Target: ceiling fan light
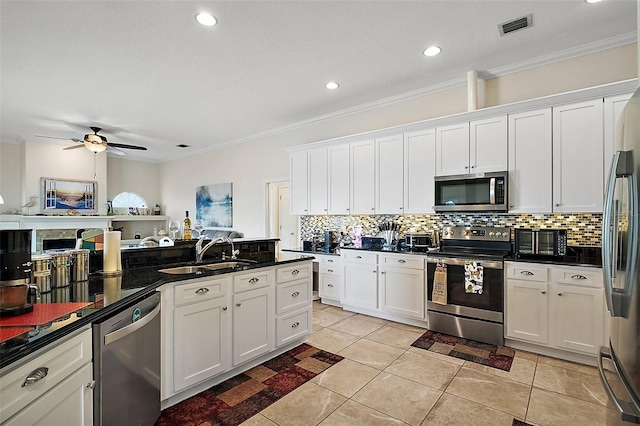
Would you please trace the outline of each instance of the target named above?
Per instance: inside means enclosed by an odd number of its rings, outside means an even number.
[[[85,140],[84,144],[86,148],[95,153],[98,153],[103,151],[106,150],[106,145],[102,144],[101,142],[97,143],[92,142]]]

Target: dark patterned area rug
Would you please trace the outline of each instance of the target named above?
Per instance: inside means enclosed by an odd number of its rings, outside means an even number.
[[[512,424],[512,426],[532,426],[531,424],[518,420],[514,418]]]
[[[427,331],[412,344],[412,346],[484,365],[506,371],[510,371],[515,351],[505,347],[488,344],[431,331]]]
[[[306,344],[303,344],[283,354],[164,410],[155,426],[218,425],[230,426],[240,424],[330,367],[343,359],[344,357],[327,352]]]

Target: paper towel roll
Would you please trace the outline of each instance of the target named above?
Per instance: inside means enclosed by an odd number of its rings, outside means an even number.
[[[121,260],[121,251],[120,247],[121,235],[121,231],[105,231],[104,236],[103,266],[103,271],[106,273],[112,273],[122,271]]]

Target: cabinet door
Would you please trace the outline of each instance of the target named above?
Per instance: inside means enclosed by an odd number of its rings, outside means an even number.
[[[470,154],[469,167],[470,173],[478,173],[502,171],[507,170],[507,117],[506,115],[488,119],[473,121],[470,124],[470,137],[469,150]]]
[[[347,263],[344,268],[343,295],[342,304],[371,309],[377,309],[378,305],[377,276],[377,266],[374,264],[355,264]]]
[[[509,212],[514,213],[552,213],[552,141],[551,108],[544,109],[509,115],[509,133],[508,144],[509,160],[508,164],[509,184]]]
[[[632,93],[604,98],[604,165],[605,179],[607,177],[615,151],[617,136],[617,125],[622,112],[628,101],[631,97]]]
[[[425,309],[425,288],[424,271],[415,269],[403,268],[380,267],[379,282],[380,296],[380,310],[418,319],[424,319]]]
[[[554,283],[551,297],[552,307],[552,320],[555,324],[554,331],[554,342],[556,346],[567,349],[596,355],[603,344],[604,298],[603,289],[591,288]]]
[[[309,214],[316,215],[323,214],[327,214],[328,210],[328,172],[327,151],[325,147],[324,149],[313,150],[308,152],[309,178],[309,184],[308,188],[309,194]]]
[[[4,425],[20,426],[25,425],[69,425],[88,426],[93,425],[93,389],[87,386],[92,382],[93,371],[92,365],[90,362],[68,377],[59,384],[12,417]]]
[[[345,144],[338,146],[333,146],[328,148],[329,173],[329,197],[328,214],[345,215],[350,214],[350,160],[349,145]]]
[[[553,108],[553,206],[554,212],[602,212],[603,206],[603,157],[604,153],[603,132],[603,99],[556,107]]]
[[[233,295],[233,365],[235,366],[275,349],[275,290],[272,286],[262,288]]]
[[[404,209],[403,202],[404,195],[403,188],[404,173],[403,168],[404,159],[403,150],[404,143],[402,134],[390,137],[375,140],[376,154],[376,214],[402,214]]]
[[[290,210],[291,214],[302,215],[308,215],[308,160],[307,151],[302,152],[296,152],[290,155],[290,182],[291,186],[290,199]]]
[[[435,152],[436,168],[436,176],[466,174],[470,173],[469,168],[469,122],[459,124],[450,126],[440,127],[436,129],[436,148]]]
[[[433,212],[434,203],[435,149],[435,129],[428,130],[405,134],[404,141],[404,213],[428,213]]]
[[[507,283],[506,331],[506,337],[538,343],[544,344],[548,344],[548,307],[547,282],[534,282],[509,279]]]
[[[207,379],[227,370],[230,366],[230,332],[231,328],[228,298],[225,297],[174,308],[174,393]]]
[[[355,142],[350,145],[350,181],[351,187],[350,191],[351,201],[351,214],[373,214],[375,211],[375,148],[373,139],[361,142]]]

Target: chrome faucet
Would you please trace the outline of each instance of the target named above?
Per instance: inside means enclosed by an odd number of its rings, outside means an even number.
[[[233,241],[230,237],[224,236],[218,237],[209,241],[206,245],[202,246],[205,236],[203,236],[198,238],[196,245],[196,263],[201,263],[203,258],[204,253],[212,246],[215,244],[222,242],[230,243],[232,247],[232,252],[231,259],[237,259],[237,254],[239,254],[239,250],[235,250]]]

